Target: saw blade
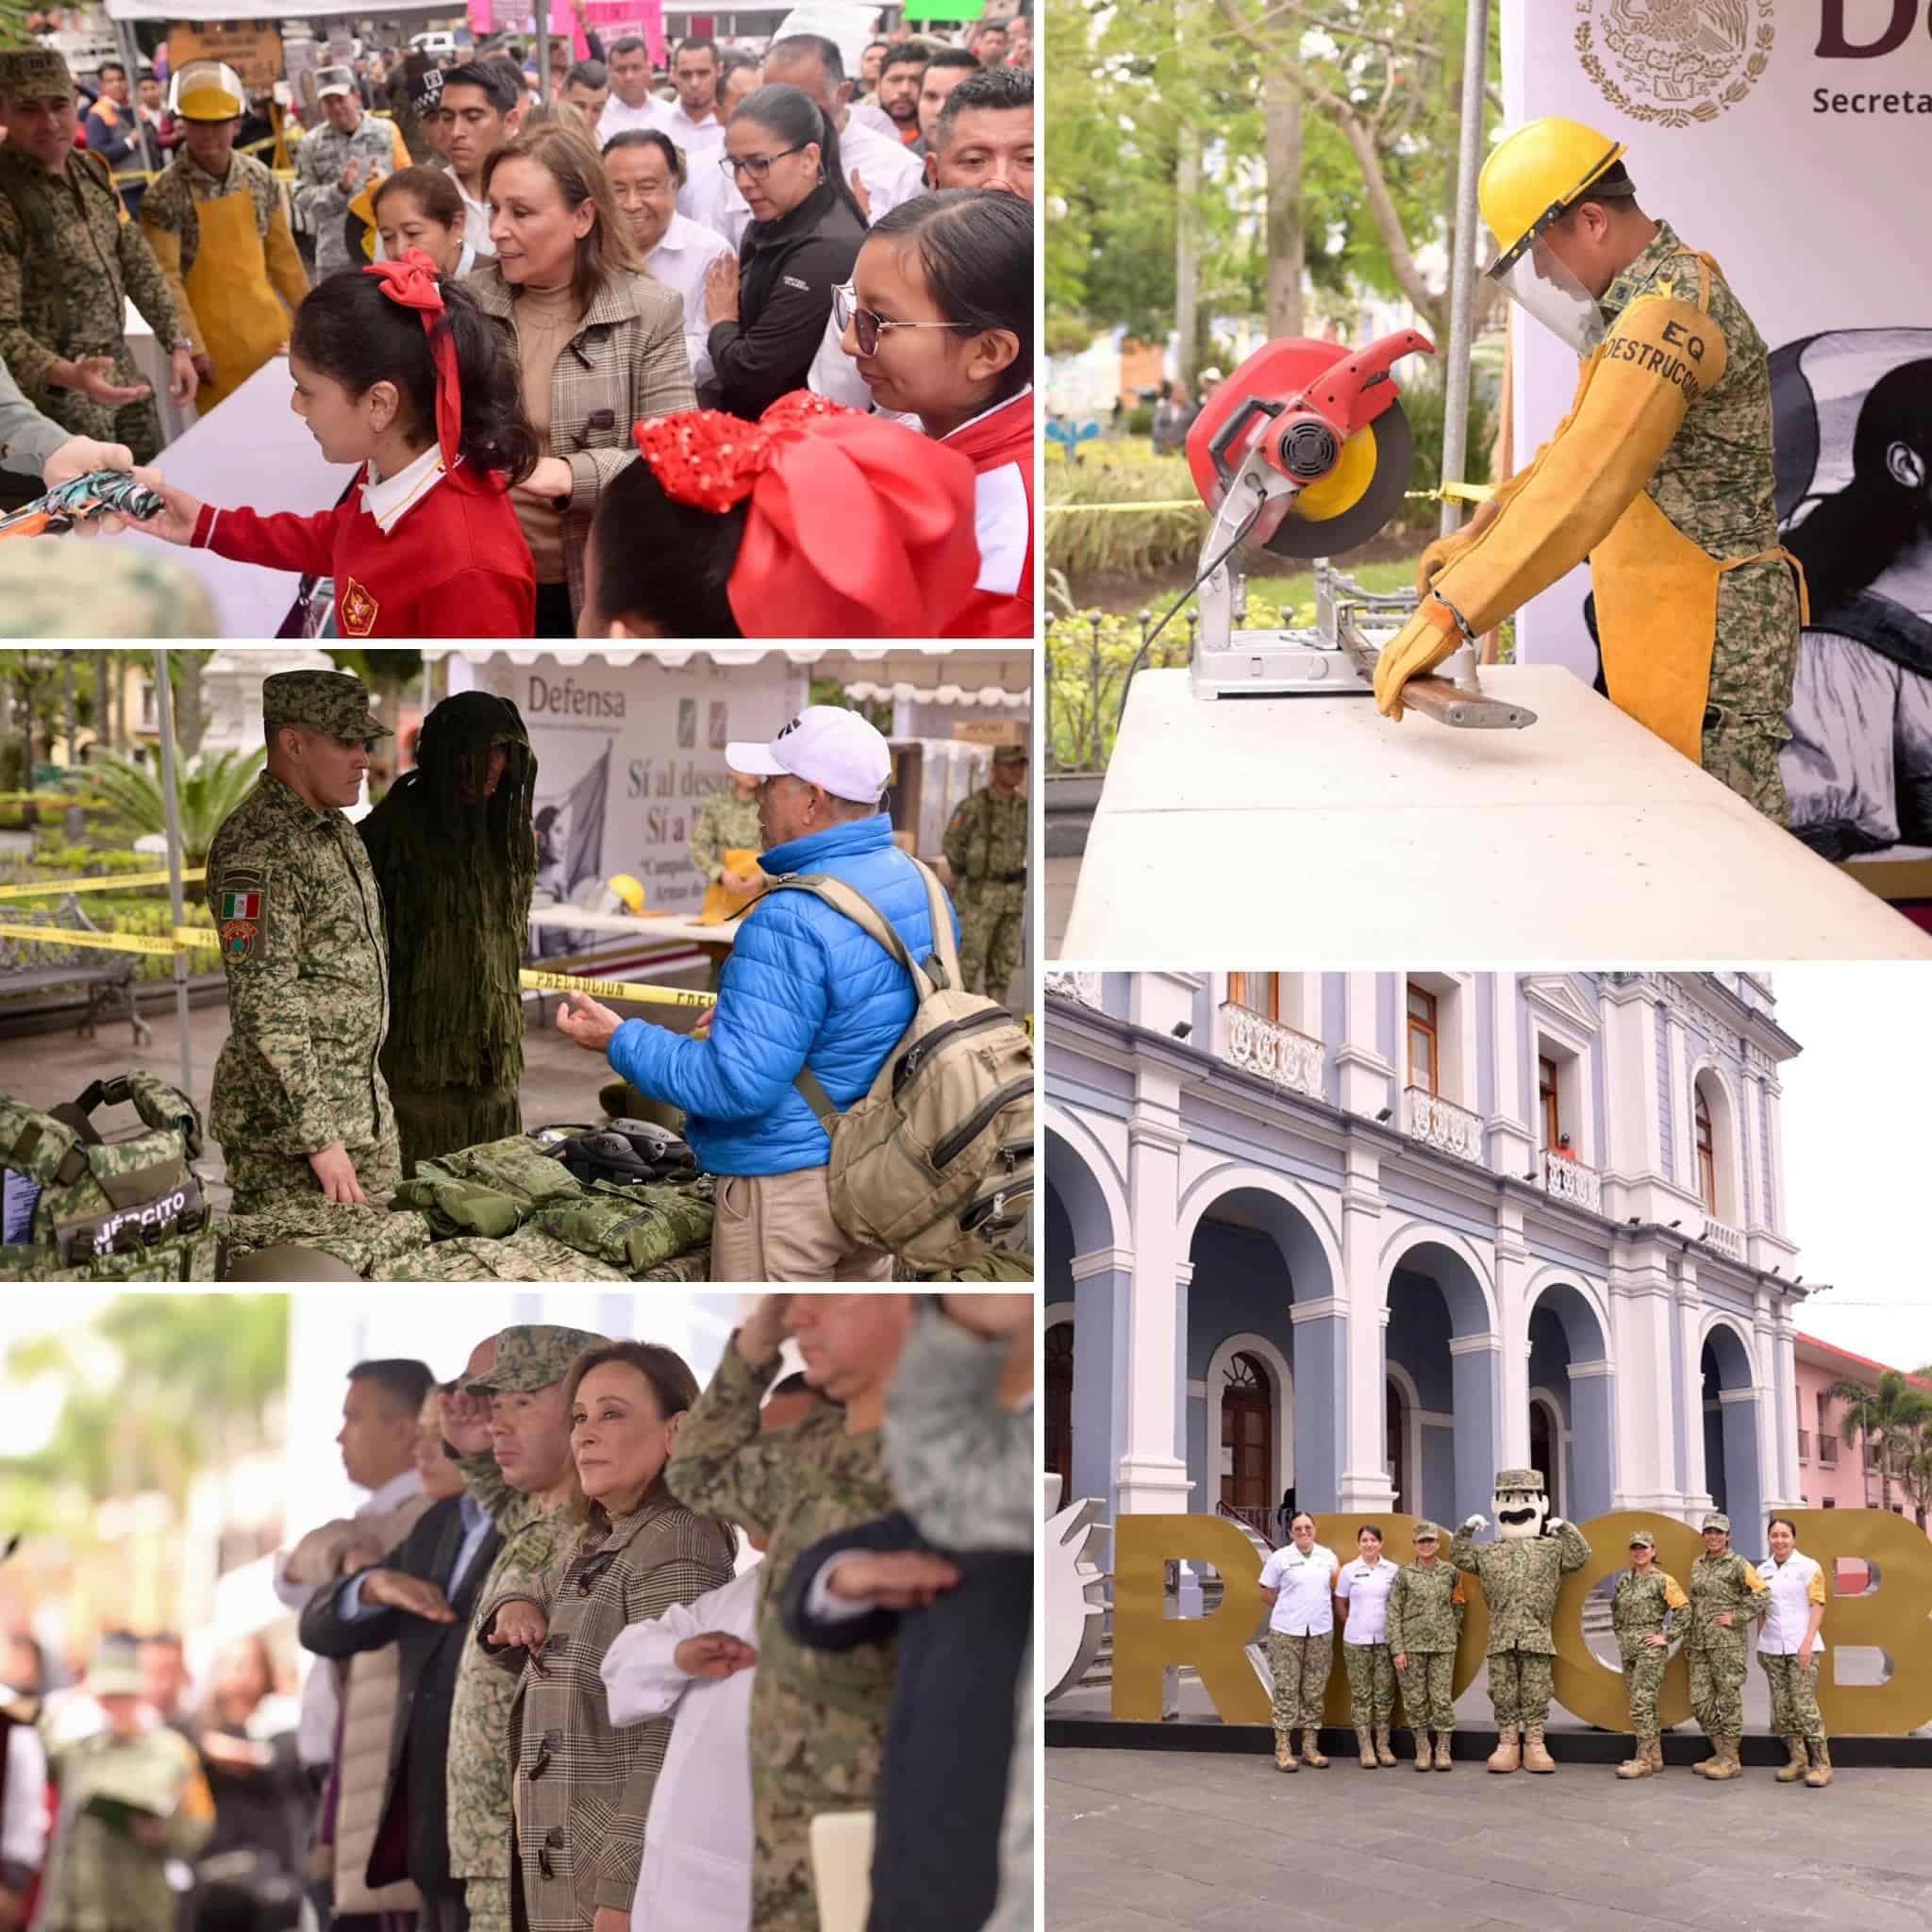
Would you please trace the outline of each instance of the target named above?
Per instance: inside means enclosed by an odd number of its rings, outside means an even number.
[[[1333,479],[1325,479],[1297,498],[1262,547],[1274,555],[1300,559],[1340,556],[1370,541],[1399,512],[1414,467],[1413,435],[1399,401],[1393,401],[1345,446],[1336,475],[1342,476],[1359,458],[1358,446],[1367,441],[1374,454],[1373,471],[1363,488],[1343,491],[1347,501],[1331,515],[1310,514],[1321,503]]]

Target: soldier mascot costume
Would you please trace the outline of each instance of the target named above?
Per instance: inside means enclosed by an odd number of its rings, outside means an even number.
[[[1500,1742],[1487,1764],[1491,1772],[1554,1773],[1556,1766],[1545,1746],[1544,1731],[1553,1692],[1554,1642],[1552,1622],[1562,1576],[1581,1569],[1590,1560],[1590,1546],[1575,1526],[1551,1515],[1542,1473],[1530,1469],[1499,1470],[1495,1478],[1496,1541],[1477,1547],[1473,1538],[1488,1525],[1480,1514],[1470,1516],[1457,1534],[1449,1555],[1454,1568],[1478,1575],[1490,1611],[1489,1677]]]

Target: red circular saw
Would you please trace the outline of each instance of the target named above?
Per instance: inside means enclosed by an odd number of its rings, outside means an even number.
[[[1375,535],[1395,514],[1410,483],[1414,442],[1391,371],[1395,360],[1413,353],[1434,354],[1434,343],[1416,330],[1402,330],[1359,349],[1310,339],[1278,339],[1255,351],[1217,390],[1189,431],[1186,451],[1194,483],[1210,508],[1219,511],[1236,476],[1251,459],[1258,459],[1292,487],[1274,487],[1242,540],[1245,546],[1297,559],[1344,554]]]

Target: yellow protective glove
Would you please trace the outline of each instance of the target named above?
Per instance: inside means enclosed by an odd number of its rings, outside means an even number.
[[[1574,411],[1530,469],[1513,481],[1493,521],[1440,571],[1433,588],[1463,615],[1474,635],[1488,632],[1585,559],[1645,486],[1681,425],[1688,409],[1722,379],[1728,358],[1722,331],[1694,303],[1650,295],[1626,308],[1588,367]]]
[[[1470,546],[1493,522],[1503,504],[1513,494],[1520,478],[1512,478],[1492,496],[1478,506],[1468,522],[1457,530],[1436,540],[1427,546],[1419,560],[1416,587],[1419,594],[1426,595],[1432,589],[1436,576],[1449,564],[1465,553]]]
[[[1465,640],[1454,614],[1438,598],[1429,597],[1383,650],[1376,663],[1374,688],[1377,707],[1383,714],[1399,723],[1404,713],[1400,691],[1410,679],[1424,675],[1454,653]]]

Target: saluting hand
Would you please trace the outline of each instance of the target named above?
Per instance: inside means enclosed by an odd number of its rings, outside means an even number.
[[[721,1680],[757,1664],[758,1653],[754,1646],[727,1633],[708,1632],[684,1640],[675,1649],[672,1661],[677,1669],[690,1675]]]
[[[547,1641],[548,1630],[547,1620],[541,1609],[532,1602],[518,1600],[505,1604],[497,1612],[491,1633],[491,1642],[499,1648],[524,1647],[534,1654]]]
[[[491,1406],[490,1397],[471,1393],[460,1386],[456,1391],[439,1396],[439,1412],[443,1441],[462,1457],[480,1456],[491,1447],[490,1424]]]
[[[929,1605],[938,1594],[958,1585],[960,1574],[955,1565],[927,1552],[893,1551],[874,1553],[857,1552],[836,1558],[826,1575],[826,1589],[831,1596],[846,1601],[870,1601],[884,1608],[901,1610]]]
[[[366,1574],[360,1586],[363,1601],[381,1607],[391,1607],[434,1623],[448,1624],[456,1622],[456,1614],[441,1589],[433,1583],[394,1569],[375,1569]]]

